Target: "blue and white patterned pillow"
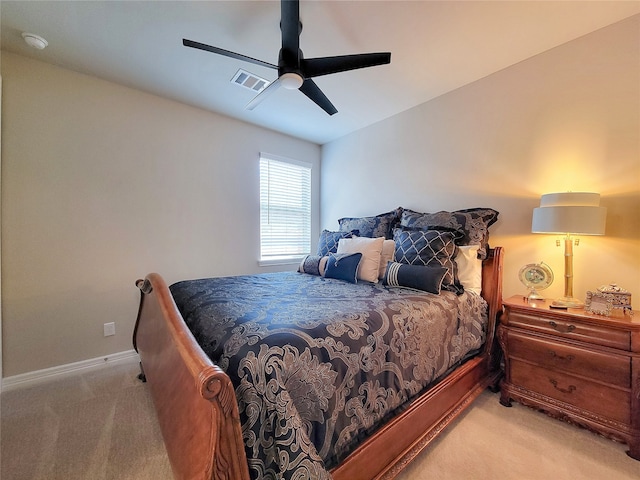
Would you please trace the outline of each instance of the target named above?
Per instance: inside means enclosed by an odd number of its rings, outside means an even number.
[[[454,260],[457,250],[454,233],[449,231],[427,230],[405,230],[397,227],[394,231],[395,250],[394,257],[395,262],[411,265],[419,265],[433,267],[442,267],[448,270],[442,281],[442,288],[461,294],[463,290],[457,278],[457,266]]]
[[[405,209],[402,213],[400,226],[415,229],[439,228],[439,227],[461,231],[464,235],[456,243],[463,246],[470,245],[479,245],[478,258],[483,259],[487,257],[489,234],[488,228],[497,221],[499,212],[490,208],[473,208],[471,209],[461,210],[450,212],[446,211],[442,211],[435,213],[422,213]]]
[[[343,238],[351,238],[360,234],[357,230],[333,232],[325,229],[321,232],[318,243],[317,255],[321,257],[329,255],[331,253],[336,253],[337,251],[339,240]]]
[[[383,285],[394,286],[400,286],[412,288],[435,294],[440,294],[444,277],[447,273],[447,269],[442,267],[430,267],[418,265],[411,265],[394,262],[389,261],[383,281]]]
[[[382,237],[389,239],[393,239],[393,230],[399,222],[403,209],[400,207],[392,211],[374,216],[368,217],[342,218],[338,220],[339,226],[339,230],[345,232],[356,230],[360,231],[358,236],[374,238]]]
[[[306,255],[302,260],[298,268],[298,272],[303,273],[320,276],[324,276],[327,261],[328,257],[324,256],[310,255]]]

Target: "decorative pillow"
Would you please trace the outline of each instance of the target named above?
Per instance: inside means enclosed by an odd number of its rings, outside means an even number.
[[[470,291],[480,295],[482,288],[482,261],[478,258],[477,254],[479,247],[478,245],[472,245],[470,246],[462,246],[458,247],[458,252],[454,260],[456,261],[458,278],[460,283],[466,291]]]
[[[342,218],[338,220],[340,231],[345,232],[355,230],[359,231],[359,236],[372,238],[383,237],[389,239],[393,239],[393,230],[400,220],[403,208],[399,207],[396,210],[370,217]]]
[[[394,260],[395,246],[395,242],[392,240],[384,240],[381,255],[379,267],[379,272],[378,276],[380,280],[384,278],[388,263],[389,262]]]
[[[303,258],[298,268],[298,272],[303,273],[314,275],[324,276],[327,261],[328,257],[326,256],[308,255]]]
[[[385,241],[384,237],[375,238],[359,237],[351,237],[353,238],[340,239],[338,245],[337,254],[350,253],[362,253],[362,259],[358,268],[357,275],[358,279],[371,282],[378,282],[379,267],[383,242]]]
[[[340,254],[332,254],[329,255],[326,266],[325,277],[339,279],[347,281],[351,283],[357,283],[357,277],[356,273],[362,257],[362,253]]]
[[[343,238],[350,238],[359,234],[359,231],[345,231],[333,232],[325,229],[321,232],[318,243],[317,254],[319,257],[326,256],[330,253],[336,253],[339,240]]]
[[[461,294],[463,290],[457,278],[457,267],[454,260],[457,250],[452,232],[432,230],[427,231],[417,230],[405,230],[398,228],[394,230],[395,250],[394,258],[395,262],[407,264],[447,268],[443,281],[443,288]]]
[[[383,285],[408,287],[429,292],[435,294],[440,294],[444,277],[447,273],[447,269],[442,267],[430,267],[418,265],[411,265],[394,262],[389,262],[387,267],[385,276],[383,280]]]
[[[449,232],[453,234],[454,240],[458,243],[464,239],[465,235],[464,230],[456,228],[439,226],[426,226],[414,227],[398,225],[397,229],[400,229],[410,231],[422,231],[435,230],[443,232]]]
[[[435,213],[421,213],[410,210],[403,210],[400,225],[404,227],[416,228],[421,229],[429,227],[443,227],[464,231],[464,237],[457,242],[458,245],[479,245],[478,256],[481,259],[485,259],[487,255],[489,236],[488,228],[497,221],[499,213],[491,208],[471,208],[473,209],[460,210],[452,212],[442,211]]]

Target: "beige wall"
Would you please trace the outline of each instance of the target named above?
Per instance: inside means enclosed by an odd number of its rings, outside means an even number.
[[[567,190],[599,191],[609,212],[606,237],[585,237],[575,251],[576,294],[614,280],[634,293],[634,308],[640,309],[640,55],[637,35],[640,16],[636,17],[557,48],[322,147],[104,81],[2,52],[2,300],[4,377],[128,350],[138,301],[134,280],[150,271],[158,271],[170,282],[191,277],[257,272],[258,239],[257,156],[260,151],[309,160],[317,167],[322,153],[322,192],[315,167],[316,219],[322,194],[322,220],[313,224],[334,229],[339,216],[377,214],[401,206],[427,211],[483,206],[495,207],[502,215],[492,230],[492,244],[506,246],[505,295],[524,293],[516,275],[523,263],[546,261],[558,276],[562,276],[562,249],[555,247],[554,237],[530,234],[531,213],[542,193]],[[116,321],[116,337],[103,337],[103,323]],[[547,293],[552,297],[562,294],[562,282],[559,278]]]
[[[531,234],[531,216],[541,194],[568,190],[601,192],[603,206],[608,208],[606,237],[583,237],[574,251],[575,295],[585,299],[586,291],[614,281],[632,292],[634,309],[640,309],[640,135],[640,15],[636,16],[556,48],[322,147],[322,228],[336,229],[338,217],[376,214],[401,206],[421,211],[449,210],[479,206],[492,207],[500,211],[500,219],[492,228],[491,244],[505,246],[504,295],[525,293],[516,275],[523,264],[544,261],[552,267],[557,279],[545,293],[549,298],[563,295],[563,248],[556,248],[554,236]]]
[[[138,299],[134,281],[152,270],[161,273],[169,283],[185,278],[266,271],[257,266],[259,247],[258,153],[263,151],[314,163],[315,226],[318,222],[320,146],[111,83],[3,52],[2,193],[2,292],[4,377],[130,350]],[[116,336],[103,337],[103,323],[116,322]]]

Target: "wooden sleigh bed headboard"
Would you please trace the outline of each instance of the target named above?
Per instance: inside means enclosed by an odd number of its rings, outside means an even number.
[[[163,278],[154,272],[136,283],[142,293],[133,338],[134,346],[141,359],[142,376],[148,382],[171,465],[176,479],[206,479],[249,480],[249,476],[234,387],[226,373],[214,364],[197,343],[184,321]],[[380,428],[330,473],[335,480],[350,480],[354,478],[393,478],[479,395],[487,387],[496,387],[499,377],[499,350],[496,337],[497,320],[502,309],[502,248],[496,247],[490,251],[487,259],[483,261],[482,295],[489,305],[489,320],[485,345],[480,354],[467,361],[416,399],[401,413]]]

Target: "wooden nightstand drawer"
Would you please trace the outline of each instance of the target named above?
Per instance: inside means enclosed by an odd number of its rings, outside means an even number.
[[[509,325],[513,327],[521,328],[549,334],[562,338],[568,338],[594,344],[601,345],[628,351],[631,345],[631,336],[628,331],[618,330],[580,322],[551,317],[544,317],[517,312],[511,312],[509,315]]]
[[[631,421],[630,414],[631,409],[629,392],[579,378],[554,370],[550,370],[517,360],[514,357],[511,361],[511,379],[513,383],[538,393],[566,403],[578,408],[628,425]]]
[[[613,312],[608,316],[594,314],[578,308],[563,310],[554,309],[545,301],[528,301],[527,297],[513,296],[503,302],[504,313],[501,317],[497,335],[504,354],[504,379],[501,385],[501,405],[510,406],[513,400],[542,410],[553,416],[590,429],[615,440],[626,442],[629,446],[628,455],[640,461],[640,312],[630,315],[625,312]]]
[[[508,337],[509,353],[511,357],[523,359],[538,364],[544,368],[563,371],[583,376],[601,382],[626,388],[630,388],[631,378],[631,362],[628,356],[601,353],[584,349],[513,331],[509,331]]]

